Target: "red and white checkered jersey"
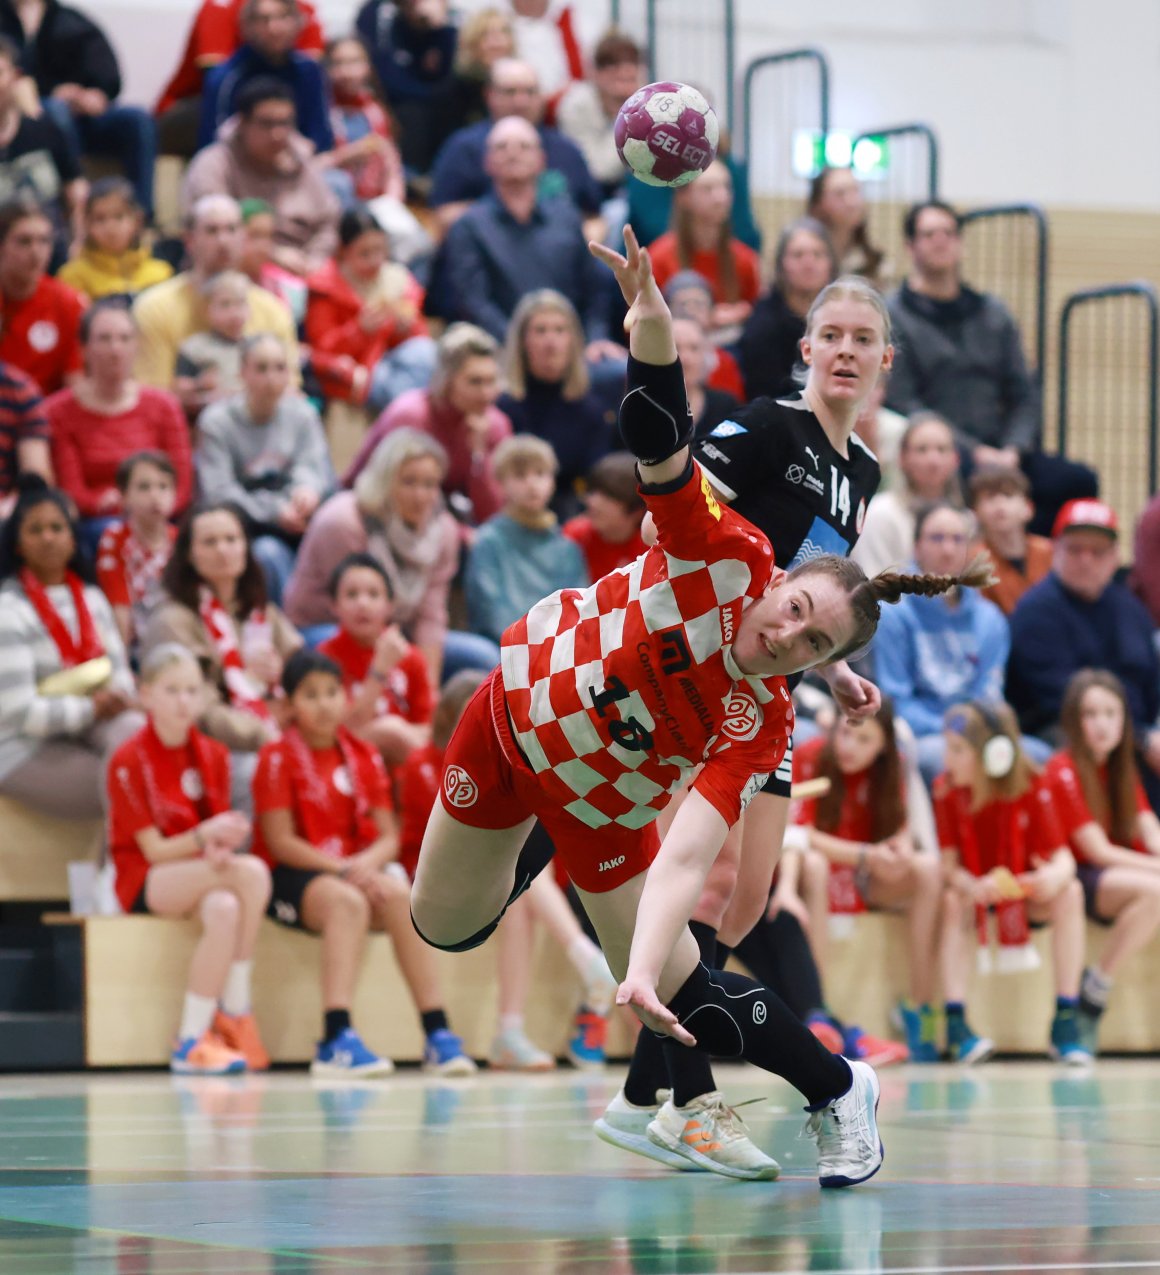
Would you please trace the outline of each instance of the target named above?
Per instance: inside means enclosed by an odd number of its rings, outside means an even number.
[[[705,763],[693,785],[731,825],[783,756],[793,725],[793,711],[784,678],[746,677],[735,663],[730,649],[743,609],[763,594],[775,563],[769,542],[755,526],[717,503],[698,466],[676,490],[641,491],[657,525],[658,542],[632,564],[613,571],[586,589],[563,589],[542,600],[502,635],[500,669],[515,738],[544,788],[572,815],[595,830],[612,823],[636,829],[651,823],[692,768]]]

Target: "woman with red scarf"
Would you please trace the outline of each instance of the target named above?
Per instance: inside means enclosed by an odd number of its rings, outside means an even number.
[[[1083,894],[1049,786],[1039,777],[1021,748],[1019,725],[1006,704],[987,705],[977,701],[951,707],[944,720],[945,771],[934,783],[934,808],[946,879],[941,958],[949,1050],[953,1059],[966,1064],[982,1062],[995,1050],[994,1042],[976,1035],[965,1021],[965,1002],[969,969],[968,925],[974,924],[980,944],[980,968],[1001,972],[1031,968],[1038,962],[1030,943],[1030,925],[1051,924],[1057,1000],[1048,1053],[1057,1060],[1074,1066],[1090,1063],[1091,1055],[1081,1041],[1078,999],[1084,952]],[[990,940],[994,931],[998,948],[992,959]]]
[[[192,958],[179,1032],[169,1065],[179,1074],[224,1074],[268,1068],[269,1061],[251,1011],[251,979],[254,947],[271,888],[266,864],[251,855],[237,853],[250,835],[250,818],[230,808],[229,751],[194,728],[205,690],[199,662],[184,646],[166,643],[151,650],[141,669],[141,697],[150,720],[114,753],[108,775],[110,852],[116,873],[116,893],[124,912],[174,917],[199,916],[203,933]]]
[[[250,811],[250,787],[259,748],[279,734],[278,685],[285,659],[302,645],[302,638],[278,608],[267,601],[263,572],[254,557],[244,514],[227,501],[194,505],[182,523],[162,581],[167,600],[154,614],[142,639],[142,655],[161,643],[175,642],[192,651],[207,672],[208,694],[198,725],[206,735],[226,745],[231,753],[232,806],[238,810]]]
[[[445,1076],[474,1074],[475,1066],[448,1025],[433,957],[410,922],[410,883],[404,871],[390,867],[398,858],[399,842],[385,768],[377,749],[341,726],[347,703],[339,666],[325,655],[302,649],[288,660],[281,679],[288,706],[288,725],[281,737],[262,748],[254,781],[255,849],[273,868],[273,892],[269,912],[274,921],[322,936],[323,1034],[310,1070],[315,1075],[376,1077],[393,1072],[393,1063],[369,1050],[352,1024],[350,1011],[368,929],[388,932],[402,973],[417,1006],[425,1038],[424,1069]]]
[[[133,679],[112,610],[100,589],[89,581],[88,569],[78,552],[77,532],[66,496],[31,473],[20,478],[20,495],[0,537],[0,793],[52,816],[75,819],[100,817],[103,807],[103,773],[108,755],[141,725],[140,715],[129,711],[135,697]]]

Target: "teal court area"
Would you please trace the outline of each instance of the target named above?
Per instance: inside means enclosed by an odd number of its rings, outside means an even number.
[[[338,1275],[342,1272],[405,1272],[411,1275],[668,1275],[675,1272],[913,1272],[1160,1271],[1160,1064],[1107,1060],[1087,1074],[1068,1074],[1046,1063],[998,1064],[968,1074],[945,1066],[884,1071],[880,1123],[888,1155],[881,1174],[863,1187],[822,1194],[813,1175],[814,1145],[797,1137],[804,1121],[795,1093],[749,1068],[721,1068],[722,1087],[734,1103],[757,1098],[743,1113],[756,1140],[784,1166],[778,1183],[740,1183],[702,1174],[671,1172],[597,1142],[590,1129],[619,1080],[618,1069],[596,1076],[564,1071],[536,1078],[488,1074],[454,1085],[405,1072],[375,1084],[322,1084],[296,1072],[232,1081],[135,1074],[0,1079],[0,1271],[5,1275]]]

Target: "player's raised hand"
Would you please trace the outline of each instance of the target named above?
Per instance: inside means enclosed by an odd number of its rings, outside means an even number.
[[[660,1002],[655,988],[649,980],[636,978],[630,973],[618,988],[615,998],[616,1005],[629,1005],[645,1026],[654,1031],[671,1036],[682,1044],[692,1047],[696,1045],[696,1039],[678,1021],[675,1014]]]
[[[612,269],[629,310],[624,323],[625,331],[629,333],[639,320],[645,318],[669,318],[668,308],[655,281],[648,252],[640,246],[631,227],[626,225],[624,229],[625,253],[621,254],[596,241],[589,241],[589,251]]]

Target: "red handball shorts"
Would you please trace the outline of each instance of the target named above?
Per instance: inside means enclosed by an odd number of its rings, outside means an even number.
[[[607,893],[646,870],[657,853],[660,839],[654,822],[636,830],[610,823],[596,830],[565,811],[546,793],[515,743],[507,713],[501,675],[498,667],[479,687],[466,707],[446,751],[440,797],[444,809],[455,821],[473,828],[494,830],[516,827],[532,815],[537,817],[552,840],[569,876],[579,889],[592,893]]]

